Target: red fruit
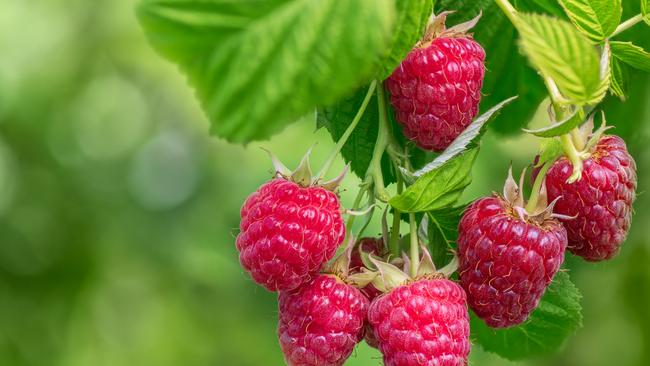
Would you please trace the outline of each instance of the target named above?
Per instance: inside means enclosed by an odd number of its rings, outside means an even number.
[[[361,339],[368,306],[368,301],[358,289],[345,283],[335,276],[331,275],[319,275],[311,281],[292,291],[279,293],[279,320],[278,331],[280,344],[287,364],[297,366],[307,366],[342,365],[351,353],[354,347]]]
[[[635,199],[635,192],[637,184],[636,165],[634,160],[627,150],[625,143],[619,136],[606,135],[600,138],[590,158],[584,160],[581,179],[571,184],[565,182],[574,169],[568,159],[562,158],[555,162],[548,172],[546,179],[549,199],[560,197],[555,207],[555,212],[576,218],[562,221],[568,231],[569,251],[589,261],[599,261],[609,259],[618,253],[621,245],[625,240],[631,223],[632,213],[632,205]]]
[[[521,324],[537,306],[546,288],[550,283],[562,264],[567,243],[567,233],[558,221],[549,217],[540,222],[521,218],[510,203],[498,196],[478,199],[467,208],[459,224],[458,246],[460,283],[467,293],[469,305],[479,317],[492,327],[499,328]]]
[[[391,94],[391,103],[395,110],[396,118],[402,127],[404,135],[424,150],[442,151],[469,125],[478,112],[485,67],[484,65],[485,53],[482,47],[468,35],[452,37],[443,36],[434,39],[428,44],[421,45],[412,50],[387,80],[386,83]]]
[[[250,274],[255,282],[272,291],[294,289],[309,280],[313,274],[321,268],[322,264],[333,257],[337,248],[343,241],[345,234],[345,227],[341,216],[339,199],[334,193],[318,186],[304,187],[283,178],[276,178],[266,183],[247,198],[241,210],[240,232],[236,242],[237,248],[240,252],[240,263]]]
[[[469,331],[469,321],[465,291],[458,285],[446,279],[438,278],[436,279],[422,279],[394,288],[371,303],[368,312],[368,319],[373,327],[386,365],[391,366],[434,365],[456,366],[467,365],[467,358],[470,350]]]

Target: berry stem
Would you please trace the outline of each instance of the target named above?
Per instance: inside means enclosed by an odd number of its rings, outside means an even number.
[[[401,219],[401,212],[397,209],[393,208],[393,219],[390,236],[389,243],[389,249],[392,254],[399,257],[399,239]],[[401,194],[403,186],[403,180],[401,174],[397,174],[397,194]]]
[[[315,181],[321,180],[326,175],[332,164],[349,138],[360,121],[367,107],[376,88],[377,81],[373,80],[369,87],[366,95],[354,118],[341,137],[338,141],[335,147],[324,164],[322,168],[315,178]]]
[[[419,265],[419,242],[418,238],[416,218],[414,213],[409,213],[410,229],[410,275],[413,279],[417,276],[417,272]]]
[[[362,182],[359,192],[358,192],[353,204],[352,210],[358,210],[360,204],[363,197],[367,190],[367,188]],[[348,219],[346,223],[346,236],[349,237],[356,217],[356,215],[349,215]],[[346,240],[345,239],[344,243],[348,241]]]
[[[525,208],[529,214],[533,214],[535,211],[537,206],[542,185],[547,172],[552,165],[556,161],[550,160],[545,162],[535,179],[530,196]]]
[[[385,190],[382,171],[381,170],[381,160],[389,141],[390,130],[389,129],[386,109],[385,94],[383,84],[379,83],[377,90],[379,121],[378,120],[379,125],[378,134],[373,153],[366,175],[366,180],[371,179],[373,185],[376,198],[383,202],[387,202],[390,198]]]
[[[495,2],[501,9],[507,17],[508,17],[512,24],[516,26],[518,20],[517,15],[517,10],[506,0],[495,0]]]
[[[573,173],[567,180],[568,183],[572,183],[580,179],[582,172],[582,167],[583,163],[579,153],[572,141],[570,134],[565,134],[560,137],[564,153],[571,162],[573,167]]]
[[[638,23],[643,20],[643,15],[641,14],[637,14],[637,15],[627,20],[620,24],[619,25],[610,36],[609,38],[612,38],[626,30],[630,28]]]

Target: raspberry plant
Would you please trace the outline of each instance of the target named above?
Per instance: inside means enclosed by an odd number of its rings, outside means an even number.
[[[618,253],[630,227],[636,188],[636,166],[622,139],[609,133],[599,106],[608,93],[625,101],[628,67],[650,72],[650,53],[623,39],[627,29],[643,22],[650,24],[650,1],[641,0],[639,14],[621,22],[624,5],[620,0],[494,1],[439,0],[287,0],[143,0],[137,15],[152,45],[165,57],[178,64],[201,103],[216,135],[237,144],[266,139],[300,117],[316,111],[317,127],[327,129],[335,142],[329,158],[315,175],[310,170],[308,152],[295,172],[291,172],[271,154],[275,174],[243,203],[237,246],[242,264],[254,281],[279,294],[279,341],[289,365],[342,365],[361,339],[380,350],[386,365],[467,365],[471,343],[513,361],[555,351],[582,325],[580,294],[561,267],[567,251],[590,261],[608,260]],[[523,177],[518,185],[508,176],[503,193],[468,203],[459,202],[465,188],[471,184],[471,173],[487,124],[503,109],[492,129],[501,132],[523,131],[540,138],[540,153],[535,159],[527,201]],[[346,172],[327,182],[329,167],[340,154],[360,181],[354,202],[338,202],[337,189]],[[548,106],[547,127],[524,128],[539,105]],[[357,240],[381,210],[382,237]]]

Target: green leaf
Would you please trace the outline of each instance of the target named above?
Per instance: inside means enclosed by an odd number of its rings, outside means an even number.
[[[581,295],[579,291],[570,280],[567,272],[559,272],[547,289],[537,308],[526,322],[520,326],[498,330],[490,328],[472,313],[470,330],[472,338],[487,351],[495,353],[509,360],[519,360],[553,353],[558,351],[566,339],[582,326],[582,318],[580,301]]]
[[[397,18],[393,33],[391,44],[387,49],[387,54],[381,62],[381,68],[378,79],[382,80],[389,76],[393,71],[401,62],[421,37],[426,27],[429,18],[433,10],[433,5],[434,1],[428,0],[396,0],[396,6]]]
[[[570,19],[581,32],[594,42],[599,43],[603,41],[612,34],[619,24],[621,19],[622,9],[621,0],[560,0],[559,2],[565,10]]]
[[[641,13],[643,17],[643,19],[649,26],[650,24],[650,0],[641,0]]]
[[[468,147],[474,147],[478,145],[478,141],[485,131],[484,126],[505,106],[517,98],[516,95],[501,102],[477,118],[458,136],[452,142],[445,150],[432,161],[419,170],[412,174],[414,177],[419,177],[439,167],[459,154],[467,150]]]
[[[177,64],[186,75],[211,123],[211,131],[233,142],[244,142],[267,138],[317,106],[330,104],[370,79],[377,70],[377,61],[389,44],[395,9],[392,0],[172,0],[143,0],[137,10],[138,18],[151,44],[162,55]]]
[[[482,17],[478,23],[473,29],[474,37],[483,47],[486,51],[486,72],[482,92],[480,110],[484,111],[513,95],[519,95],[518,101],[508,107],[508,113],[502,113],[490,124],[489,128],[503,134],[519,133],[533,116],[539,104],[547,94],[544,86],[536,71],[529,66],[526,58],[521,55],[516,46],[517,32],[493,0],[478,0],[474,1],[458,0],[438,0],[437,13],[446,10],[455,10],[448,17],[448,24],[456,24],[473,18],[482,10]],[[522,6],[532,4],[530,0],[520,1]],[[555,2],[555,6],[562,14],[562,9]],[[531,10],[541,10],[536,7],[526,7]]]
[[[345,161],[351,165],[352,172],[362,179],[365,177],[371,159],[378,133],[378,123],[379,119],[377,98],[372,96],[361,119],[343,147],[341,153]],[[339,140],[357,113],[367,93],[368,87],[360,89],[351,96],[340,100],[334,104],[327,107],[317,108],[317,128],[325,127],[331,135],[334,141]],[[382,159],[383,174],[385,179],[392,177],[389,167],[389,159],[385,155]],[[386,184],[391,180],[386,180]]]
[[[568,22],[538,14],[520,14],[520,19],[517,23],[521,37],[521,48],[528,57],[534,67],[538,69],[543,76],[554,80],[559,90],[569,103],[580,105],[589,104],[601,99],[606,91],[603,89],[600,77],[599,57],[595,49],[586,38],[582,35]]]
[[[427,237],[432,258],[437,268],[440,268],[448,263],[453,255],[451,251],[457,248],[456,243],[458,235],[458,225],[467,205],[461,205],[452,208],[427,212],[427,228]]]
[[[610,88],[610,92],[614,95],[618,97],[622,100],[625,100],[626,94],[628,75],[626,67],[615,57],[612,57],[611,61]]]
[[[613,56],[619,60],[627,64],[636,69],[646,72],[650,72],[650,54],[641,48],[629,42],[620,42],[614,41],[610,43]]]
[[[535,167],[542,167],[546,162],[550,161],[554,161],[563,154],[563,148],[561,143],[558,139],[554,138],[547,138],[542,140],[540,148],[539,158],[537,160]]]
[[[562,120],[561,121],[557,121],[548,126],[534,130],[522,129],[526,132],[534,135],[540,137],[551,137],[563,135],[569,132],[574,128],[581,124],[582,120],[578,114],[576,109],[573,113]]]
[[[421,212],[437,210],[451,206],[456,202],[464,190],[471,182],[471,169],[478,153],[478,148],[473,148],[448,161],[436,169],[430,171],[419,178],[401,194],[393,197],[389,202],[391,206],[403,212]]]
[[[524,12],[547,13],[553,15],[557,17],[567,17],[562,7],[557,0],[516,0],[512,3],[518,11]]]

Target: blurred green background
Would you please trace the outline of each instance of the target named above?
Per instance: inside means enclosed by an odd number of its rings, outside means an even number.
[[[291,126],[268,142],[235,147],[208,135],[208,124],[180,73],[148,47],[133,14],[132,1],[44,0],[7,0],[0,2],[0,365],[17,366],[66,365],[154,366],[175,365],[283,365],[276,339],[276,296],[254,285],[239,267],[234,243],[240,205],[248,194],[269,177],[271,166],[259,145],[273,150],[289,165],[295,165],[304,151],[317,140],[313,163],[319,166],[333,145],[325,131],[316,131],[311,117]],[[557,355],[521,363],[527,365],[650,365],[650,204],[646,192],[649,186],[650,78],[634,74],[628,102],[607,100],[608,119],[626,140],[638,163],[640,183],[633,228],[620,256],[606,263],[587,264],[569,257],[566,263],[576,284],[583,291],[584,325]],[[505,137],[487,133],[466,201],[500,188],[510,160],[518,170],[530,162],[538,142],[532,137]],[[361,344],[347,365],[380,365],[378,353]],[[512,364],[474,347],[471,365],[508,365]],[[347,178],[342,195],[344,204],[350,205],[356,178]]]

